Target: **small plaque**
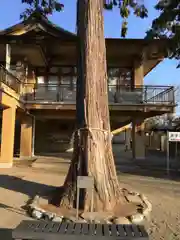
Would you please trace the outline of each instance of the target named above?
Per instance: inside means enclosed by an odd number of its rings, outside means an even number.
[[[77,188],[89,189],[93,189],[94,187],[94,181],[93,177],[89,176],[77,176]]]
[[[168,140],[171,142],[180,142],[180,132],[169,132],[168,135]]]

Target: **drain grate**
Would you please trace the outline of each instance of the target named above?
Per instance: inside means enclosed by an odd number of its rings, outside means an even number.
[[[39,240],[37,239],[46,240],[56,240],[63,239],[67,238],[76,239],[80,237],[90,237],[88,238],[96,237],[105,239],[128,240],[149,240],[148,235],[143,226],[139,225],[133,225],[99,224],[77,223],[68,223],[64,222],[60,223],[47,222],[43,221],[22,221],[18,227],[12,232],[12,238],[14,239]]]

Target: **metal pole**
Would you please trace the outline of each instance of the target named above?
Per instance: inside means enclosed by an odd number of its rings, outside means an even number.
[[[77,187],[77,193],[76,206],[76,217],[78,221],[79,209],[79,187]]]
[[[167,161],[166,165],[167,163],[166,170],[167,170],[167,174],[169,177],[169,132],[167,132]]]
[[[178,142],[176,140],[175,151],[175,160],[177,160],[177,146]]]
[[[126,128],[124,133],[125,139],[125,151],[127,151],[127,132]]]
[[[93,212],[93,208],[94,202],[93,203],[94,199],[94,187],[92,188],[91,197],[91,210],[90,208],[91,214]],[[91,221],[92,223],[92,218]]]
[[[92,188],[91,197],[91,212],[93,212],[93,205],[94,205],[93,201],[94,195],[93,197],[94,193],[94,188]]]
[[[35,116],[33,116],[33,123],[32,136],[32,157],[34,157],[34,153],[35,139],[35,124],[36,120],[35,122]]]

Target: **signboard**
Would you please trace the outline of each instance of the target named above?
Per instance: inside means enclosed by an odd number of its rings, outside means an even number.
[[[77,176],[77,188],[86,189],[92,189],[94,186],[94,182],[93,177],[87,176]]]
[[[169,176],[170,170],[170,158],[169,154],[170,150],[169,146],[169,142],[176,142],[175,157],[176,159],[177,155],[177,142],[180,142],[180,132],[167,132],[167,173]]]
[[[180,132],[168,132],[168,141],[171,142],[180,142]]]
[[[78,220],[79,210],[79,201],[80,189],[86,189],[91,190],[91,213],[93,210],[93,199],[94,183],[94,178],[90,176],[77,176],[77,192],[76,207],[76,217]]]

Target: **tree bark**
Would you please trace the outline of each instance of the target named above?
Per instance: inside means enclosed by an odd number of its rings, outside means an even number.
[[[105,210],[112,210],[118,202],[122,202],[122,196],[117,176],[112,150],[110,124],[109,117],[108,96],[107,77],[106,54],[106,50],[104,34],[103,5],[103,0],[79,0],[77,4],[77,24],[78,46],[78,66],[77,93],[76,106],[77,130],[75,133],[75,137],[73,157],[64,185],[64,190],[63,195],[56,196],[59,205],[69,207],[73,207],[76,199],[76,185],[77,175],[92,176],[94,179],[95,184],[94,205],[94,211]],[[85,190],[81,192],[81,206],[79,207],[86,211],[90,211],[91,199],[90,194]]]

